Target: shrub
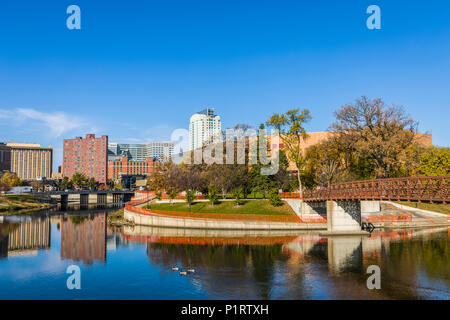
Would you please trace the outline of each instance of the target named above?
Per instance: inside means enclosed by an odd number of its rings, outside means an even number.
[[[283,204],[283,203],[280,198],[277,190],[272,190],[270,193],[269,201],[271,205],[275,207],[280,206]]]

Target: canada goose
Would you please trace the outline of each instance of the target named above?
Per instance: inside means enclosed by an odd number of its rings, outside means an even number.
[[[186,271],[193,273],[195,272],[195,269],[189,269]]]
[[[187,272],[185,271],[180,271],[180,275],[187,275]]]
[[[172,271],[178,271],[179,269],[179,267],[172,267]]]

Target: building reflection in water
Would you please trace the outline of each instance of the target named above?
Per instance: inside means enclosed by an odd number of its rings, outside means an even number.
[[[50,249],[51,226],[49,217],[39,217],[41,218],[30,219],[17,223],[4,222],[0,224],[0,258],[4,258],[9,256],[22,255],[33,255],[37,254],[37,251],[41,249]]]
[[[273,232],[266,234],[224,231],[215,231],[135,227],[124,229],[124,237],[131,241],[146,242],[148,259],[152,265],[161,265],[168,270],[174,265],[196,268],[197,272],[191,278],[192,284],[208,292],[212,297],[253,298],[278,298],[301,299],[323,298],[330,299],[418,299],[426,297],[449,297],[448,292],[450,281],[448,237],[447,228],[422,230],[378,231],[369,237],[354,236],[322,237],[315,233],[293,234],[278,234]],[[366,272],[368,265],[380,265],[382,290],[368,290],[365,282],[369,276]],[[427,288],[427,283],[420,279],[423,274],[427,275],[427,281],[434,281],[434,291]]]
[[[61,259],[70,259],[76,261],[81,261],[85,264],[91,264],[95,261],[100,262],[106,262],[106,213],[94,213],[96,214],[78,215],[70,215],[62,217],[60,225],[61,233]]]

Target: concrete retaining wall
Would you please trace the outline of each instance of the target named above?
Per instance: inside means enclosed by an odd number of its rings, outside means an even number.
[[[210,219],[202,219],[184,218],[156,215],[149,215],[136,213],[125,209],[124,212],[124,218],[138,225],[151,226],[178,228],[207,229],[221,229],[244,230],[325,230],[327,225],[318,223],[303,223],[283,222],[249,221],[230,220]]]
[[[362,200],[361,203],[361,212],[365,213],[380,212],[381,210],[380,201],[376,200],[374,201],[370,201]]]

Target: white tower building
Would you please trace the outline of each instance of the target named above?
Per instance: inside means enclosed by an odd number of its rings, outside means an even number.
[[[203,146],[204,143],[208,144],[212,142],[215,135],[221,133],[221,123],[220,116],[214,114],[214,108],[206,108],[206,109],[196,113],[192,115],[190,119],[189,132],[189,144],[190,150],[194,150]]]

